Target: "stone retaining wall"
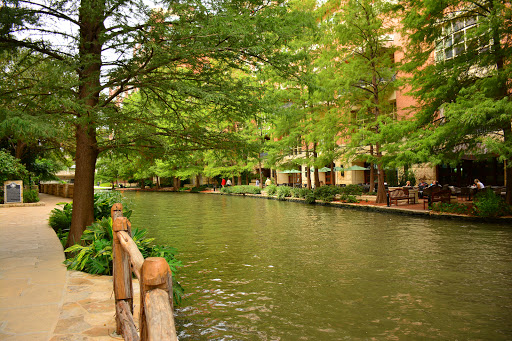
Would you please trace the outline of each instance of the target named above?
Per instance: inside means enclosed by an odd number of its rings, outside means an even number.
[[[56,196],[67,198],[73,198],[74,188],[74,184],[40,184],[39,187],[39,192]]]

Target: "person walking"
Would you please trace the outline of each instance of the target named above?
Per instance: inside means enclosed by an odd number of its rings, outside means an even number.
[[[223,178],[221,182],[222,189],[223,188],[224,188],[226,184],[226,179]]]

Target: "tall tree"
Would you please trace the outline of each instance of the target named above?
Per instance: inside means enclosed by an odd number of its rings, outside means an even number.
[[[340,134],[344,139],[345,145],[343,149],[346,158],[364,160],[378,165],[378,189],[376,202],[381,203],[386,202],[386,196],[384,182],[384,171],[383,146],[387,140],[381,128],[392,120],[392,107],[389,99],[396,86],[394,81],[396,73],[393,57],[394,49],[390,41],[390,37],[393,32],[393,25],[388,21],[390,6],[388,1],[360,0],[348,0],[341,8],[334,7],[334,13],[328,18],[330,36],[333,43],[325,48],[325,54],[329,56],[332,61],[331,65],[325,67],[330,73],[338,74],[339,86],[336,98],[341,115]],[[332,7],[331,3],[326,4]]]
[[[511,62],[512,50],[512,8],[509,1],[487,0],[470,1],[450,0],[441,2],[423,1],[402,1],[404,33],[408,37],[404,70],[412,74],[410,81],[412,93],[418,100],[414,119],[407,123],[404,135],[408,138],[401,145],[404,158],[415,158],[417,162],[456,163],[465,153],[477,156],[496,155],[504,162],[507,182],[507,202],[512,205],[512,97],[512,66]]]
[[[229,140],[223,131],[202,129],[200,115],[191,122],[181,116],[193,106],[208,106],[206,113],[214,113],[219,120],[234,121],[256,110],[256,101],[240,95],[245,93],[245,83],[231,79],[229,70],[236,68],[249,72],[255,63],[272,63],[276,68],[290,64],[280,48],[294,32],[294,27],[299,22],[283,3],[257,0],[245,2],[231,0],[217,1],[160,1],[162,10],[151,10],[143,0],[83,0],[79,1],[43,0],[35,1],[5,0],[0,15],[10,20],[3,22],[0,32],[0,48],[23,47],[37,52],[56,63],[65,74],[71,74],[66,87],[74,96],[73,100],[53,95],[51,85],[43,96],[51,95],[54,105],[53,117],[64,118],[67,124],[74,127],[76,148],[75,155],[76,166],[74,208],[68,245],[78,242],[83,231],[93,220],[93,185],[96,160],[102,151],[146,139],[150,145],[156,135],[174,137],[178,148],[225,147]],[[167,111],[156,110],[148,111],[136,110],[130,111],[116,105],[128,92],[141,91],[141,98],[154,107],[160,98]],[[195,109],[194,113],[206,112]]]

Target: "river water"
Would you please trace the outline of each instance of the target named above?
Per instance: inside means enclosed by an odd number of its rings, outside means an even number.
[[[166,244],[178,248],[178,257],[184,265],[176,276],[186,291],[182,304],[176,309],[179,340],[399,340],[432,339],[457,340],[512,340],[512,226],[428,219],[243,197],[180,193],[125,192],[133,209],[132,226],[147,228],[158,244]]]

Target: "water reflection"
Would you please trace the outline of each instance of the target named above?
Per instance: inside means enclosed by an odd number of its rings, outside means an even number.
[[[250,198],[190,194],[154,193],[126,193],[133,202],[132,226],[145,226],[157,241],[177,247],[184,265],[178,278],[187,291],[183,305],[177,310],[180,340],[345,340],[432,338],[439,339],[512,339],[512,231],[506,226],[460,223],[355,211]]]

